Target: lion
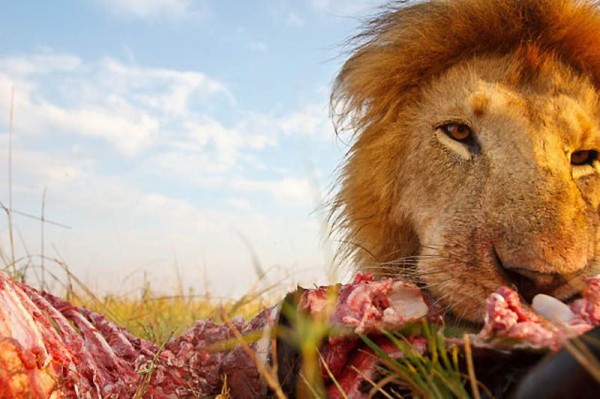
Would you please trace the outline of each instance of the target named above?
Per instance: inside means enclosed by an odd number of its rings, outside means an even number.
[[[353,143],[342,165],[331,214],[335,228],[342,236],[343,254],[354,259],[358,269],[381,276],[405,277],[421,285],[455,321],[481,324],[485,310],[485,298],[502,284],[514,287],[527,302],[540,292],[568,301],[580,293],[584,277],[600,273],[599,240],[600,166],[600,2],[569,0],[432,0],[410,3],[396,2],[368,24],[334,82],[331,102],[338,130],[353,130]]]

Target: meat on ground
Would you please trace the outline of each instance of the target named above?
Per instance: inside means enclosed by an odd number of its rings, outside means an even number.
[[[280,305],[266,309],[249,322],[235,318],[230,326],[202,319],[181,336],[172,339],[162,347],[134,336],[102,315],[73,305],[56,297],[10,279],[0,272],[0,399],[16,397],[47,398],[118,398],[139,396],[145,398],[191,398],[219,395],[226,379],[232,397],[249,398],[267,397],[268,388],[257,366],[257,361],[268,368],[275,362],[275,327],[281,320]],[[367,398],[369,388],[364,382],[378,377],[379,360],[360,337],[362,333],[394,357],[404,356],[382,333],[398,331],[410,324],[434,313],[429,301],[416,286],[393,279],[374,280],[372,276],[359,274],[352,283],[302,290],[297,306],[297,310],[330,326],[329,334],[320,345],[322,375],[328,395],[333,398],[341,397],[338,384],[349,398]],[[566,316],[553,321],[546,320],[520,301],[516,292],[503,286],[488,298],[486,322],[481,332],[472,340],[475,345],[505,347],[508,343],[556,350],[570,336],[583,332],[600,323],[600,278],[590,278],[582,297],[570,305]],[[245,347],[237,343],[233,328],[243,335],[255,337]],[[422,354],[426,348],[425,339],[417,336],[408,338]],[[542,298],[542,302],[552,308],[552,300]]]

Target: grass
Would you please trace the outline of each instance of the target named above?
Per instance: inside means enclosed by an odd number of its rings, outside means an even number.
[[[198,320],[203,319],[214,319],[221,322],[220,308],[224,308],[227,314],[235,314],[250,319],[269,303],[259,300],[241,305],[235,301],[221,302],[217,304],[206,299],[186,295],[160,296],[154,295],[151,288],[143,291],[136,297],[121,297],[113,295],[107,295],[99,301],[78,299],[72,302],[76,304],[106,315],[111,319],[128,330],[133,334],[156,343],[163,342],[172,336],[176,336],[184,332]]]
[[[381,360],[385,367],[384,377],[377,383],[373,383],[372,393],[382,390],[383,385],[390,384],[396,386],[398,390],[410,392],[412,396],[420,398],[442,399],[453,398],[466,399],[472,396],[466,388],[469,384],[475,398],[479,397],[478,392],[479,384],[476,379],[462,372],[459,360],[459,351],[458,347],[448,348],[442,330],[424,321],[421,325],[421,335],[427,340],[427,355],[423,355],[404,335],[387,333],[385,335],[405,356],[398,358],[393,358],[380,348],[367,335],[360,338],[368,345]]]

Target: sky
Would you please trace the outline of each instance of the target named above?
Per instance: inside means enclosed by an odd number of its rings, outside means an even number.
[[[30,265],[31,283],[39,282],[43,262],[45,281],[56,291],[65,280],[60,264],[65,264],[74,275],[97,293],[130,293],[148,285],[164,293],[182,291],[233,299],[257,284],[285,287],[328,283],[344,276],[329,272],[336,243],[327,239],[323,202],[335,179],[335,169],[348,149],[349,137],[336,137],[329,115],[328,98],[333,80],[343,61],[344,40],[355,33],[366,16],[376,13],[380,0],[109,0],[45,1],[24,0],[3,3],[0,17],[0,201],[3,209],[13,209],[11,230],[7,211],[0,213],[0,249],[5,265],[15,256],[21,266]],[[265,278],[257,283],[257,269],[267,270]]]

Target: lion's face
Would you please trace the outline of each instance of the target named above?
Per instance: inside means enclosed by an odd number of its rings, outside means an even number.
[[[547,59],[533,76],[524,77],[514,56],[484,57],[459,63],[415,93],[396,121],[378,132],[377,138],[358,140],[346,167],[345,189],[348,200],[346,207],[349,214],[365,213],[363,208],[381,209],[387,216],[383,227],[350,217],[356,231],[355,238],[369,255],[362,255],[362,266],[381,275],[407,274],[419,281],[457,317],[477,322],[482,320],[485,298],[501,285],[515,286],[527,301],[541,291],[565,300],[580,291],[583,275],[596,275],[600,270],[598,247],[598,207],[600,203],[600,118],[597,92],[590,82],[557,61]],[[358,187],[371,180],[373,192],[367,198]]]
[[[435,296],[451,307],[459,317],[481,320],[483,299],[501,284],[514,285],[528,301],[536,293],[543,292],[565,299],[577,293],[581,285],[581,275],[592,275],[600,271],[597,249],[600,194],[599,158],[600,142],[598,98],[592,85],[559,63],[550,60],[529,81],[513,80],[514,62],[508,57],[460,63],[426,88],[413,110],[414,118],[398,125],[397,129],[410,129],[410,152],[398,173],[413,176],[403,180],[401,194],[394,206],[398,215],[408,215],[421,247],[416,268],[418,275]]]

